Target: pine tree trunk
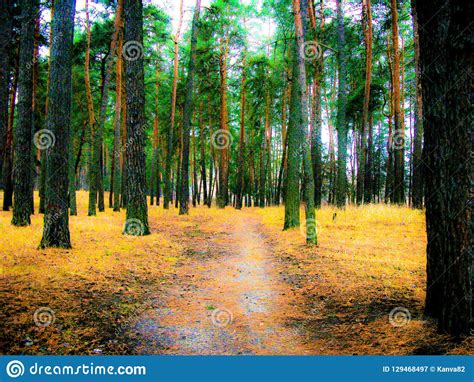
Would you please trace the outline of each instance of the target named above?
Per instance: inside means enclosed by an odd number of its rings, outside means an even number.
[[[34,122],[33,103],[33,78],[34,38],[35,25],[38,12],[38,4],[37,0],[23,0],[21,3],[21,18],[19,76],[18,88],[17,123],[14,130],[13,181],[13,189],[14,195],[12,224],[16,226],[25,226],[30,225],[31,203],[32,152],[32,127]]]
[[[346,80],[347,76],[347,67],[345,49],[345,30],[341,0],[336,0],[337,18],[337,55],[338,77],[339,82],[337,100],[337,118],[336,125],[338,140],[337,176],[336,181],[336,205],[340,208],[345,206],[347,193],[347,174],[346,170],[347,162],[347,127],[346,116],[347,94]]]
[[[122,79],[123,63],[122,57],[123,41],[123,15],[120,21],[118,35],[118,48],[116,54],[116,97],[115,104],[114,127],[114,153],[113,180],[111,187],[113,190],[113,211],[120,212],[121,175],[121,160],[123,149],[124,149],[121,144],[121,131],[122,117],[121,113],[122,97],[122,91],[123,83]],[[119,7],[123,9],[123,0],[119,0]]]
[[[189,167],[190,145],[190,138],[191,122],[193,102],[193,92],[196,58],[196,51],[198,27],[201,0],[196,0],[196,6],[193,19],[191,35],[191,48],[190,59],[188,67],[188,75],[185,92],[185,96],[183,114],[182,137],[182,154],[181,173],[180,177],[181,181],[180,189],[179,212],[180,215],[189,214]]]
[[[199,126],[200,142],[201,156],[200,160],[201,170],[201,179],[203,186],[203,203],[207,205],[208,199],[208,194],[206,174],[206,157],[205,148],[203,118],[203,102],[201,101],[199,105]]]
[[[415,7],[419,28],[421,83],[423,103],[424,133],[425,190],[427,237],[427,276],[426,313],[438,318],[439,331],[459,336],[472,334],[472,272],[472,200],[470,196],[472,155],[472,129],[471,80],[473,76],[472,61],[472,35],[469,30],[472,20],[472,2],[453,0],[448,4],[440,0],[415,0]]]
[[[414,130],[413,156],[412,193],[412,206],[415,208],[423,208],[423,172],[422,151],[423,129],[422,95],[420,64],[420,54],[418,25],[417,21],[416,8],[414,5],[414,0],[412,0],[413,33],[414,48],[415,56],[415,75],[416,97],[415,107]]]
[[[405,133],[402,112],[400,74],[400,52],[398,39],[399,39],[397,0],[391,0],[392,30],[393,60],[393,87],[394,119],[394,129],[392,137],[392,143],[394,161],[393,164],[394,171],[393,192],[393,201],[397,204],[405,204],[404,181],[404,145],[405,141],[404,136]]]
[[[300,226],[300,220],[299,169],[301,158],[301,146],[302,138],[298,129],[297,121],[300,119],[301,109],[301,105],[298,101],[298,95],[301,91],[299,88],[299,67],[297,58],[299,53],[296,41],[293,44],[293,53],[292,58],[293,66],[291,82],[291,92],[290,101],[289,120],[287,136],[288,146],[287,148],[288,166],[285,185],[285,213],[284,230]]]
[[[183,17],[183,0],[180,0],[180,14],[177,31],[173,41],[174,45],[173,83],[172,88],[171,113],[171,120],[168,132],[167,143],[167,152],[165,168],[165,179],[164,200],[163,205],[164,209],[168,209],[170,201],[172,201],[172,190],[171,177],[173,153],[176,106],[176,100],[179,62],[179,37],[180,35]]]
[[[372,65],[372,24],[371,5],[370,0],[363,0],[362,24],[364,32],[366,60],[365,69],[364,104],[363,104],[361,134],[361,142],[360,155],[358,164],[357,183],[357,204],[361,204],[366,198],[363,196],[366,194],[365,189],[365,185],[367,177],[366,172],[368,152],[367,143],[367,135],[369,127],[369,110],[371,85]]]
[[[97,194],[97,187],[99,166],[96,166],[98,151],[96,147],[98,143],[97,134],[97,129],[90,80],[90,54],[91,32],[89,12],[89,0],[85,0],[86,31],[86,44],[84,74],[87,102],[87,106],[89,118],[89,125],[91,138],[91,142],[89,154],[89,199],[88,216],[96,216]]]
[[[245,125],[246,109],[246,88],[247,84],[246,75],[246,48],[244,48],[244,55],[242,61],[241,95],[240,100],[240,127],[239,144],[238,169],[237,180],[236,203],[236,209],[242,209],[243,203],[244,182],[245,170],[244,156],[245,154]],[[244,22],[245,25],[245,19]]]
[[[49,96],[50,103],[47,120],[47,127],[54,135],[56,139],[54,146],[49,148],[46,156],[48,180],[46,184],[45,195],[46,210],[45,211],[43,236],[40,247],[45,248],[50,247],[71,248],[68,211],[68,179],[69,133],[71,121],[72,91],[72,54],[74,27],[75,0],[56,0],[54,16],[52,22],[51,66],[50,70],[51,82]]]
[[[315,214],[314,201],[314,178],[312,170],[311,150],[309,142],[306,138],[307,134],[308,119],[308,97],[306,83],[306,73],[304,57],[300,52],[304,51],[305,35],[305,31],[303,22],[307,17],[307,0],[293,0],[293,6],[295,22],[295,27],[296,39],[298,50],[297,60],[298,64],[298,75],[297,80],[299,84],[298,102],[300,103],[300,107],[301,113],[299,113],[297,123],[302,141],[301,145],[303,158],[305,215],[306,223],[306,244],[317,244],[317,238]]]
[[[4,164],[6,160],[8,127],[8,108],[9,96],[10,74],[10,63],[9,56],[12,45],[11,41],[12,37],[12,18],[10,12],[11,12],[12,0],[5,0],[0,3],[0,188],[4,190],[4,194],[5,196],[6,184],[6,176],[10,175],[3,172]]]
[[[145,103],[144,80],[144,65],[143,54],[131,57],[124,57],[125,69],[126,103],[126,122],[128,142],[126,147],[127,187],[127,206],[126,221],[124,227],[124,234],[128,235],[141,236],[149,234],[146,173],[145,142],[146,128],[144,109]],[[124,45],[133,43],[143,47],[143,26],[142,1],[124,0],[125,32]]]
[[[216,145],[219,150],[219,172],[218,176],[219,182],[217,198],[217,204],[218,208],[224,208],[228,203],[228,183],[229,161],[229,147],[231,142],[228,121],[227,98],[227,62],[229,47],[229,33],[227,30],[225,35],[221,40],[219,63],[220,83],[219,91],[220,95],[220,111],[219,115],[220,131],[218,132],[217,139],[214,139],[211,143]]]

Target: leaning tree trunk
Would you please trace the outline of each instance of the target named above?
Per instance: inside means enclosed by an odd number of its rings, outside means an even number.
[[[189,167],[190,145],[190,138],[191,122],[193,102],[193,92],[196,58],[196,51],[200,6],[201,0],[197,0],[193,19],[191,37],[191,50],[188,68],[188,76],[186,85],[183,115],[182,137],[182,151],[181,174],[180,178],[181,182],[180,188],[179,213],[181,215],[189,213]]]
[[[13,189],[14,195],[12,224],[16,226],[25,226],[30,225],[31,203],[32,151],[32,126],[34,122],[33,103],[33,72],[34,42],[35,38],[34,34],[36,21],[38,10],[38,4],[37,0],[23,0],[21,3],[21,19],[20,50],[17,115],[17,123],[14,130],[13,183]],[[49,144],[41,139],[37,143],[38,145]],[[46,138],[51,138],[48,133]]]
[[[45,196],[46,211],[45,209],[43,237],[39,247],[44,248],[50,247],[71,248],[68,211],[68,179],[69,133],[71,120],[72,86],[72,54],[74,27],[75,0],[56,0],[54,16],[52,22],[52,31],[53,37],[51,49],[51,65],[50,72],[51,80],[49,96],[49,107],[47,121],[47,127],[56,138],[55,145],[49,148],[46,154],[46,164],[48,179],[46,183]]]
[[[127,184],[127,208],[126,221],[124,227],[124,234],[140,236],[149,234],[147,199],[145,144],[146,128],[144,109],[145,105],[144,78],[144,65],[143,54],[131,57],[125,56],[126,115],[126,121],[128,141],[126,148]],[[125,44],[136,44],[143,50],[143,27],[142,0],[124,0],[125,30]]]
[[[419,28],[421,82],[423,103],[424,131],[424,160],[426,164],[425,189],[427,234],[427,280],[426,313],[438,317],[438,330],[457,336],[469,334],[472,321],[472,219],[470,189],[470,183],[472,155],[472,131],[471,80],[473,76],[472,60],[472,38],[469,28],[472,21],[472,3],[461,0],[453,0],[447,4],[442,0],[415,0],[415,7]]]

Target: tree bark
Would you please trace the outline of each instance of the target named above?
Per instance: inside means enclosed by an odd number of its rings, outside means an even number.
[[[394,129],[392,137],[392,143],[394,162],[393,202],[397,204],[405,204],[404,179],[404,146],[405,142],[404,133],[405,135],[403,118],[402,114],[400,74],[400,61],[399,36],[397,0],[391,0],[392,32],[393,60],[393,81],[394,125]]]
[[[423,129],[422,92],[421,83],[420,60],[420,54],[418,25],[416,12],[416,8],[414,4],[414,0],[412,0],[413,35],[415,58],[415,75],[416,97],[415,106],[414,129],[413,157],[412,192],[412,204],[413,208],[423,208],[423,172],[422,151]]]
[[[127,144],[126,148],[127,186],[127,207],[126,221],[124,227],[124,235],[142,236],[150,233],[148,221],[146,170],[145,145],[146,127],[145,119],[144,64],[143,55],[140,54],[133,58],[125,59],[126,112]],[[142,0],[124,0],[125,30],[125,43],[132,42],[143,47],[143,27]]]
[[[14,130],[14,135],[13,144],[14,148],[13,163],[13,189],[14,195],[12,224],[16,226],[26,226],[31,224],[30,216],[31,212],[31,190],[32,164],[32,127],[34,122],[33,103],[33,80],[34,38],[35,25],[38,12],[38,4],[37,0],[23,0],[21,3],[21,22],[19,64],[18,100],[17,111],[17,123]]]
[[[56,0],[54,16],[52,22],[51,66],[50,70],[51,82],[49,94],[49,107],[47,119],[47,127],[54,135],[56,139],[55,145],[47,150],[46,164],[48,179],[45,191],[45,202],[46,206],[44,218],[44,228],[40,248],[50,247],[71,248],[68,211],[68,179],[69,133],[71,121],[72,86],[72,54],[74,27],[75,0]]]
[[[456,336],[469,335],[472,322],[472,218],[470,190],[471,185],[472,131],[471,80],[473,76],[472,61],[472,36],[468,29],[472,19],[473,3],[460,0],[454,0],[447,3],[441,0],[415,0],[415,7],[419,30],[421,82],[423,102],[424,132],[425,191],[427,238],[427,276],[426,313],[438,318],[438,330]]]
[[[337,118],[336,125],[338,140],[337,175],[336,184],[336,205],[340,208],[345,207],[347,192],[347,174],[346,170],[347,162],[347,127],[346,116],[347,94],[346,80],[347,78],[347,66],[345,48],[345,31],[343,14],[341,0],[336,0],[337,18],[337,55],[338,77],[339,83],[337,101]]]

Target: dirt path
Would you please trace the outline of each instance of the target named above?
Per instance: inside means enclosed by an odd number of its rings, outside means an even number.
[[[266,244],[259,228],[259,221],[253,216],[243,212],[234,214],[232,221],[227,222],[226,232],[231,233],[223,243],[222,238],[218,241],[212,238],[205,243],[205,251],[195,251],[188,261],[180,266],[176,282],[167,292],[162,308],[150,309],[140,316],[134,328],[135,337],[139,338],[138,353],[153,354],[307,354],[312,352],[302,343],[296,330],[285,324],[288,318],[297,314],[295,306],[291,306],[289,297],[292,293],[288,285],[281,281],[278,266],[272,256],[270,245]]]

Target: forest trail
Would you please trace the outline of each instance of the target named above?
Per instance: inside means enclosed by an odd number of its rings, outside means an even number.
[[[308,354],[312,352],[302,343],[297,330],[285,324],[289,317],[294,315],[298,308],[289,303],[288,297],[292,294],[289,286],[282,281],[276,260],[272,255],[271,246],[264,241],[258,219],[250,214],[241,211],[233,215],[232,221],[226,221],[226,230],[229,234],[224,241],[217,241],[213,236],[206,241],[207,251],[195,251],[191,254],[189,263],[183,264],[176,278],[176,282],[167,292],[161,307],[148,310],[138,320],[133,330],[139,343],[135,352],[145,354]]]

